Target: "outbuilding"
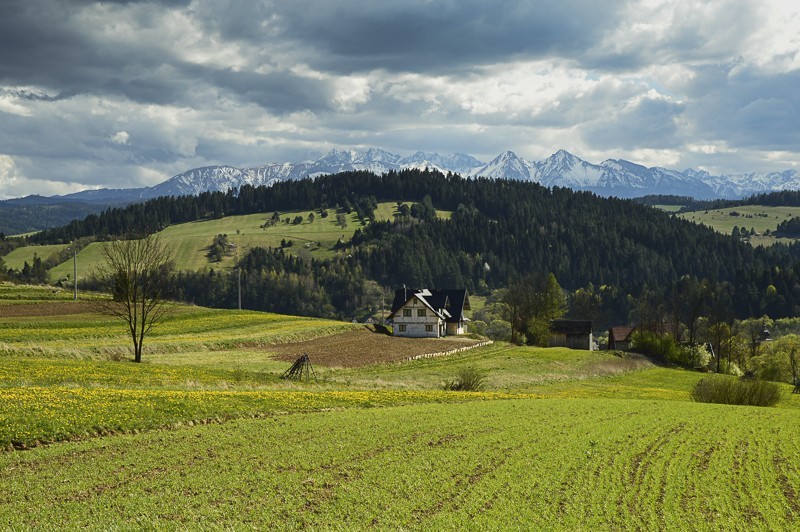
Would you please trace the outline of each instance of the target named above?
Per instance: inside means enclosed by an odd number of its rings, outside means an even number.
[[[593,350],[592,322],[589,320],[573,320],[562,319],[551,321],[550,330],[550,347],[565,347],[573,349],[588,350]]]
[[[608,346],[608,350],[628,351],[631,346],[633,334],[637,327],[634,326],[613,326],[609,328]]]

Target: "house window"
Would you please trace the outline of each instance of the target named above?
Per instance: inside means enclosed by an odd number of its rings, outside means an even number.
[[[417,314],[418,317],[425,317],[426,315],[426,309],[422,308],[424,309],[418,309]]]
[[[412,315],[412,310],[410,309],[403,309],[403,317],[411,317]]]
[[[426,325],[426,332],[433,332],[433,325]]]
[[[406,332],[406,325],[402,324],[400,325],[399,326],[399,331],[402,332]]]

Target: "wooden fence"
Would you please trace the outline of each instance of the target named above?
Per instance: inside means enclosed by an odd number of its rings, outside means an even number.
[[[418,355],[407,357],[404,360],[408,361],[426,358],[431,358],[450,355],[457,353],[484,346],[493,344],[493,341],[487,340],[474,344],[445,351],[432,353],[426,353]]]

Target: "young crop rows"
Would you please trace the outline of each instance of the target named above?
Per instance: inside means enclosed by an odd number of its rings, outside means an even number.
[[[303,527],[465,529],[527,528],[532,529],[796,529],[800,523],[800,431],[794,410],[742,408],[663,401],[527,399],[329,411],[178,429],[169,433],[151,432],[0,455],[0,479],[7,488],[0,496],[0,520],[11,526],[148,526],[211,523],[224,527]],[[34,502],[39,510],[34,514],[24,510]],[[25,491],[25,498],[8,495]],[[313,399],[299,394],[299,402]]]

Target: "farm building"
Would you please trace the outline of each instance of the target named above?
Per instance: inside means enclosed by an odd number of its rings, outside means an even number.
[[[560,320],[552,320],[550,328],[550,347],[565,347],[573,349],[589,350],[593,350],[592,323],[590,320]]]
[[[613,326],[609,329],[608,348],[610,350],[628,351],[631,346],[632,335],[636,328],[635,326]]]
[[[466,289],[450,289],[436,290],[403,288],[396,290],[391,313],[387,320],[392,324],[393,334],[397,336],[416,337],[438,337],[465,334],[467,319],[464,315],[464,310],[470,310],[470,304]]]

